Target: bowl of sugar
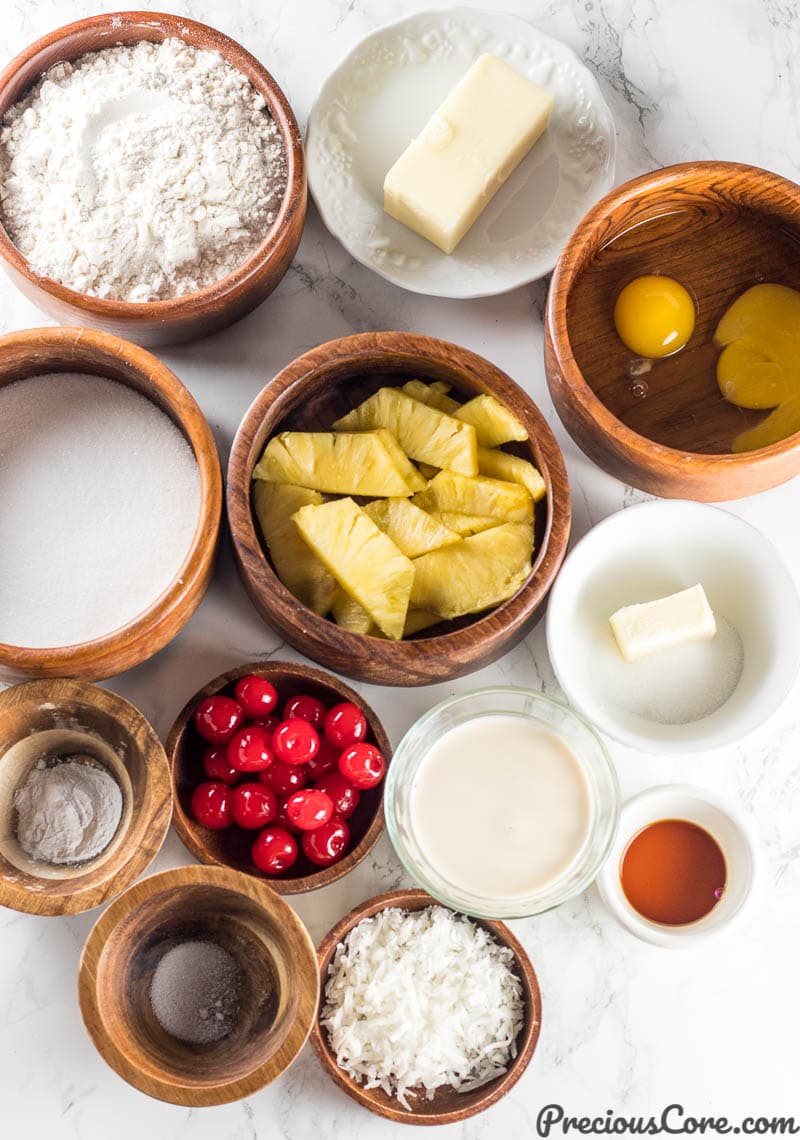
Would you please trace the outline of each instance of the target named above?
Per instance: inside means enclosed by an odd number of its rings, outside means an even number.
[[[98,14],[55,30],[25,49],[0,75],[0,260],[14,284],[38,307],[63,324],[97,327],[146,345],[186,342],[230,325],[261,303],[284,277],[299,244],[306,213],[305,163],[299,126],[283,92],[268,71],[239,44],[214,29],[181,16],[156,13]]]
[[[211,429],[194,400],[175,375],[150,353],[109,334],[84,329],[50,328],[19,332],[0,338],[0,420],[4,428],[0,459],[0,533],[4,552],[0,568],[0,679],[69,676],[91,681],[108,677],[145,661],[175,636],[196,609],[210,584],[220,522],[222,494],[219,461]]]
[[[766,721],[787,697],[800,667],[800,599],[792,577],[775,548],[755,527],[723,509],[686,501],[642,503],[610,516],[591,530],[568,555],[551,596],[547,619],[547,643],[555,674],[570,703],[598,727],[623,743],[648,752],[673,753],[709,750],[740,741]]]
[[[168,763],[161,743],[142,713],[119,695],[87,683],[61,678],[26,682],[0,691],[0,905],[39,915],[76,914],[98,906],[125,890],[149,866],[165,839],[171,819],[171,789]]]

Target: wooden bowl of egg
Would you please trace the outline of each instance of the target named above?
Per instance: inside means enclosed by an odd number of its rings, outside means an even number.
[[[0,261],[13,282],[33,304],[63,324],[96,327],[150,346],[192,341],[231,324],[259,305],[281,281],[298,247],[306,215],[306,175],[301,133],[288,101],[272,75],[242,46],[213,28],[178,15],[137,11],[94,15],[49,33],[18,55],[0,75],[0,118],[28,97],[51,67],[108,49],[178,40],[194,52],[218,53],[214,76],[201,65],[196,78],[184,88],[185,103],[174,144],[155,134],[165,129],[156,114],[147,155],[158,175],[177,185],[181,178],[194,178],[184,193],[164,195],[162,182],[151,200],[144,200],[149,166],[140,164],[127,178],[125,139],[119,140],[119,161],[110,157],[101,178],[96,160],[91,172],[98,189],[91,208],[101,227],[120,224],[126,198],[139,202],[139,213],[109,246],[108,258],[123,257],[123,250],[135,249],[133,264],[123,269],[92,264],[77,276],[74,267],[102,254],[103,232],[77,235],[75,258],[54,259],[53,247],[68,231],[66,224],[49,242],[41,232],[46,202],[32,220],[23,201],[13,218],[6,202],[0,217]],[[130,59],[119,69],[120,87],[112,102],[89,108],[97,121],[107,120],[114,132],[128,115],[166,109],[165,89],[187,71],[186,61],[152,60],[141,91],[129,92]],[[227,124],[214,140],[194,146],[190,135],[201,119],[185,120],[200,98],[206,123],[217,113]],[[231,187],[243,176],[236,163],[250,162],[244,176],[250,186],[258,185],[265,201],[227,201],[223,173],[229,167]],[[53,152],[48,160],[59,180],[59,198],[69,219],[86,208],[64,195],[64,182],[74,156]],[[51,128],[69,141],[76,117],[67,115]],[[224,154],[225,132],[232,133],[231,113],[237,112],[235,150]],[[246,78],[235,107],[230,68]],[[207,103],[216,80],[224,104],[217,110]],[[189,144],[193,169],[189,176],[178,160]],[[60,100],[66,77],[59,74],[52,92]],[[30,165],[29,159],[19,159],[16,173]],[[80,140],[87,150],[96,140]],[[208,150],[214,161],[202,165]],[[177,211],[174,226],[167,209]],[[191,198],[193,211],[181,208]],[[136,151],[136,138],[127,148]]]
[[[406,686],[436,683],[474,671],[503,655],[527,633],[537,618],[566,551],[571,518],[568,481],[560,450],[539,409],[507,375],[482,357],[452,344],[411,333],[366,333],[326,343],[299,357],[266,386],[247,411],[234,440],[227,477],[228,515],[239,573],[259,613],[291,645],[325,666],[367,682]]]
[[[12,333],[0,339],[0,418],[7,430],[0,470],[0,526],[5,538],[0,580],[0,679],[70,676],[92,681],[115,675],[148,659],[177,635],[195,611],[210,585],[220,525],[222,486],[218,454],[210,427],[190,393],[170,370],[147,351],[107,333],[85,329],[45,328]]]
[[[65,679],[31,681],[0,692],[0,905],[40,915],[76,914],[98,906],[122,892],[143,873],[158,852],[166,836],[172,814],[168,763],[159,739],[141,713],[121,696],[92,685]]]
[[[379,718],[367,703],[339,678],[302,664],[270,660],[235,667],[208,682],[188,701],[170,730],[166,747],[172,774],[175,830],[188,850],[203,863],[227,867],[260,879],[280,894],[297,894],[327,886],[344,876],[369,854],[384,828],[383,774],[367,788],[330,787],[328,776],[338,771],[336,760],[343,748],[331,749],[322,728],[323,712],[345,705],[357,706],[363,730],[358,739],[378,750],[386,767],[391,763],[392,747]],[[274,812],[294,790],[320,787],[334,798],[333,817],[346,822],[346,839],[343,850],[331,850],[329,863],[324,853],[313,862],[302,845],[305,832]],[[193,796],[197,789],[210,783],[227,785],[229,792],[216,788],[221,795],[235,794],[238,787],[262,789],[270,801],[263,822],[234,815],[227,825],[213,818],[201,823]],[[227,741],[214,745],[200,734],[198,716],[201,705],[222,696],[237,717],[235,706],[248,701],[239,684],[247,679],[267,681],[267,709],[251,708],[227,735]],[[315,730],[321,743],[312,763],[280,763],[273,735],[280,721],[308,715],[294,704],[298,698],[320,711]],[[234,732],[249,724],[267,727],[265,767],[237,770],[209,755],[230,746]],[[290,865],[281,870],[280,860],[272,867],[256,865],[253,848],[261,828],[270,831],[289,829],[295,848]],[[316,834],[321,841],[323,829]]]
[[[150,876],[129,889],[107,909],[90,932],[81,957],[78,982],[80,1009],[87,1031],[104,1060],[130,1085],[162,1101],[192,1107],[229,1103],[252,1094],[279,1076],[294,1060],[306,1042],[316,1012],[319,989],[314,946],[302,922],[276,893],[254,879],[220,867],[188,866]]]
[[[311,1032],[311,1045],[324,1070],[344,1093],[372,1112],[394,1122],[416,1125],[437,1125],[461,1122],[489,1108],[507,1094],[524,1073],[536,1049],[541,1025],[541,999],[536,973],[523,947],[502,922],[466,918],[444,907],[422,890],[399,890],[367,900],[341,919],[319,945],[320,1009]],[[411,984],[416,1000],[404,1004],[403,993]],[[359,1039],[367,1046],[359,1054]]]
[[[710,161],[686,163],[648,173],[614,189],[585,216],[564,248],[552,278],[546,313],[545,362],[550,393],[564,425],[587,455],[617,478],[658,496],[714,501],[736,499],[776,486],[800,472],[800,258],[800,187],[774,173],[740,164]]]

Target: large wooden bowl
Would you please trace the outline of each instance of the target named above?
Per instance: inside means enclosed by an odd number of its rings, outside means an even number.
[[[122,892],[142,874],[156,856],[167,834],[171,815],[171,793],[168,764],[162,744],[143,715],[125,699],[105,689],[70,679],[31,681],[0,692],[0,905],[39,915],[75,914],[98,906]],[[123,793],[123,814],[117,833],[108,848],[94,859],[73,867],[55,866],[30,859],[16,841],[13,796],[40,758],[80,754],[89,754],[113,773]]]
[[[401,686],[433,684],[474,671],[501,657],[528,632],[538,617],[567,549],[571,518],[570,492],[563,459],[554,437],[540,411],[514,381],[489,361],[459,346],[424,336],[398,332],[365,333],[332,341],[301,355],[264,388],[246,413],[234,441],[227,475],[227,507],[236,560],[242,580],[259,614],[293,646],[326,667],[367,682]],[[530,442],[517,446],[518,453],[535,462],[547,484],[547,499],[537,505],[536,550],[532,573],[515,596],[485,615],[440,624],[415,638],[394,642],[349,632],[306,608],[277,578],[260,537],[251,504],[252,471],[268,439],[279,430],[330,430],[332,423],[384,384],[399,385],[411,378],[446,381],[462,399],[488,392],[510,408],[528,430]]]
[[[360,696],[338,678],[313,668],[295,663],[270,660],[238,666],[211,680],[190,699],[179,714],[168,735],[166,748],[171,768],[174,803],[173,822],[179,837],[192,854],[204,863],[228,867],[260,879],[281,894],[297,894],[329,885],[351,871],[373,848],[384,827],[383,785],[362,792],[358,807],[347,822],[351,835],[351,845],[346,855],[337,863],[325,868],[314,866],[302,853],[294,866],[280,876],[268,877],[254,865],[249,851],[257,831],[247,834],[238,828],[216,831],[201,826],[191,817],[190,804],[193,789],[206,778],[202,765],[202,755],[208,744],[201,739],[193,724],[192,715],[198,703],[205,697],[220,693],[233,696],[235,683],[240,677],[251,674],[267,678],[278,689],[282,702],[300,693],[310,694],[329,706],[344,701],[353,701],[363,710],[369,725],[368,740],[376,744],[389,765],[392,755],[390,741],[378,717]]]
[[[115,675],[148,659],[177,635],[198,607],[210,584],[221,519],[222,485],[219,460],[212,432],[197,403],[176,376],[152,354],[120,338],[97,331],[69,328],[41,328],[0,336],[0,386],[43,373],[79,372],[102,376],[130,387],[152,401],[176,424],[194,452],[200,475],[200,511],[189,551],[168,589],[131,623],[102,637],[67,647],[27,648],[0,642],[0,680],[17,680],[21,678],[70,676],[92,681]]]
[[[213,28],[178,15],[135,11],[93,16],[59,28],[32,44],[13,60],[0,75],[0,119],[54,63],[73,60],[83,54],[120,44],[178,38],[199,49],[216,51],[248,79],[263,98],[282,135],[286,151],[288,175],[286,192],[279,213],[258,249],[232,273],[207,288],[178,298],[141,303],[96,298],[36,274],[0,225],[0,260],[12,280],[33,304],[63,324],[97,327],[150,347],[193,340],[230,325],[258,306],[276,287],[288,269],[299,244],[306,215],[306,175],[301,133],[286,97],[270,73],[242,46]]]
[[[194,1107],[228,1103],[249,1096],[276,1078],[293,1062],[308,1038],[317,1006],[319,987],[314,946],[305,928],[290,906],[265,885],[231,870],[193,865],[162,872],[134,885],[105,911],[90,933],[81,956],[77,991],[85,1027],[104,1060],[129,1084],[155,1098],[175,1104]],[[185,1044],[168,1034],[157,1021],[150,1002],[150,987],[154,971],[164,953],[184,940],[211,940],[233,955],[240,970],[239,1008],[233,1032],[210,1046]]]
[[[745,412],[722,398],[714,378],[718,351],[712,339],[718,322],[733,299],[762,280],[800,288],[800,186],[768,171],[733,163],[695,161],[652,172],[611,190],[580,222],[559,258],[548,293],[545,336],[545,365],[551,396],[564,425],[584,452],[598,465],[625,482],[659,496],[711,501],[735,499],[773,487],[800,473],[800,433],[766,448],[732,455],[729,445],[737,434],[763,419],[766,412]],[[696,296],[697,326],[686,348],[656,365],[639,380],[626,373],[632,356],[614,332],[613,307],[620,289],[633,277],[657,272],[677,279]],[[657,229],[644,224],[660,218]]]
[[[541,1024],[541,999],[537,976],[525,950],[506,925],[497,921],[471,919],[488,931],[497,942],[513,950],[516,971],[522,984],[525,1004],[524,1023],[517,1040],[517,1054],[503,1075],[471,1092],[459,1093],[449,1087],[441,1087],[429,1101],[423,1091],[410,1102],[412,1109],[408,1111],[381,1089],[365,1089],[339,1067],[319,1018],[324,1004],[328,969],[338,945],[359,922],[391,907],[414,911],[441,905],[423,890],[399,890],[372,898],[354,909],[338,922],[323,940],[318,949],[320,981],[320,1012],[315,1019],[311,1035],[311,1044],[325,1071],[347,1095],[377,1115],[399,1123],[418,1125],[437,1125],[461,1122],[486,1110],[506,1095],[522,1076],[531,1060],[538,1041]]]

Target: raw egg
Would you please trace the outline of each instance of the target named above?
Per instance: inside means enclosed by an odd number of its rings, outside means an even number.
[[[634,279],[622,289],[615,304],[614,321],[617,333],[628,348],[639,356],[649,358],[661,358],[677,352],[687,344],[694,330],[695,320],[695,306],[691,295],[680,283],[669,277],[660,275],[646,275]]]

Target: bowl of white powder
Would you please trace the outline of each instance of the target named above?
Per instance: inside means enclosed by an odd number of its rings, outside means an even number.
[[[14,333],[0,339],[0,546],[0,679],[65,675],[92,681],[114,675],[149,658],[177,634],[199,604],[210,583],[221,515],[221,474],[213,435],[197,404],[177,378],[150,353],[116,337],[92,330],[52,328]]]
[[[270,73],[239,44],[210,27],[173,15],[131,12],[95,16],[60,28],[27,48],[0,74],[0,258],[12,280],[33,303],[62,323],[102,328],[146,345],[186,342],[228,325],[252,310],[275,288],[287,270],[300,240],[306,212],[306,179],[301,134],[288,101]]]
[[[96,907],[123,891],[145,870],[162,845],[171,820],[171,791],[166,755],[157,735],[138,709],[118,695],[90,684],[64,679],[31,681],[0,692],[0,905],[40,915],[78,913]]]

